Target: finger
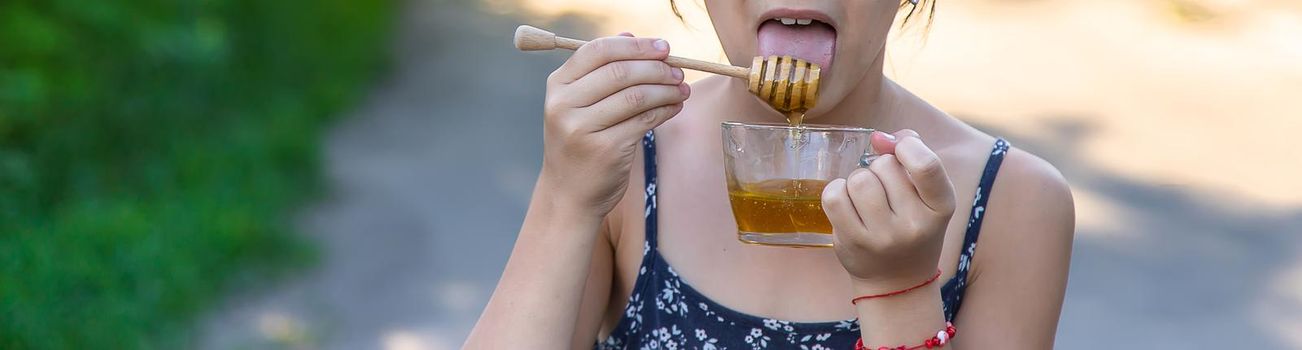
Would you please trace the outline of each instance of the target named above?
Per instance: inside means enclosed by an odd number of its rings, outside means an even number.
[[[572,91],[567,93],[568,101],[576,106],[588,106],[606,97],[630,86],[642,84],[655,84],[676,85],[683,82],[683,71],[678,68],[672,67],[662,61],[652,60],[623,60],[609,63],[582,77],[570,85]]]
[[[902,129],[891,134],[897,138],[912,137],[921,139],[921,136],[915,130],[909,129]]]
[[[662,124],[666,121],[677,115],[683,108],[683,103],[678,103],[654,108],[640,113],[632,117],[606,129],[602,132],[622,140],[626,140],[644,135],[648,131]]]
[[[603,130],[620,123],[638,114],[654,108],[683,102],[690,93],[690,88],[685,84],[671,85],[644,84],[628,87],[599,101],[588,107],[580,109],[580,115],[575,117],[586,119],[593,131]]]
[[[873,161],[868,168],[876,175],[883,185],[889,205],[895,213],[907,216],[919,209],[922,205],[915,187],[906,171],[894,155],[886,154]]]
[[[892,210],[886,196],[885,190],[880,180],[870,170],[861,168],[854,171],[846,178],[847,190],[852,203],[857,212],[866,226],[874,222],[883,222],[891,217]]]
[[[870,143],[874,155],[893,154],[894,152],[895,146],[898,139],[892,134],[880,131],[874,131],[870,136]]]
[[[954,209],[954,199],[953,188],[941,161],[939,157],[931,150],[917,137],[904,137],[897,143],[895,155],[899,162],[905,169],[913,183],[923,204],[936,213],[952,213]]]
[[[554,72],[552,78],[554,82],[566,84],[573,82],[602,66],[611,62],[623,60],[663,60],[668,56],[669,46],[667,42],[661,39],[649,38],[636,38],[620,36],[611,36],[593,40],[583,45],[559,68]]]
[[[830,222],[834,229],[834,232],[862,232],[864,225],[849,196],[846,179],[835,179],[827,184],[822,193],[821,198],[822,207]]]

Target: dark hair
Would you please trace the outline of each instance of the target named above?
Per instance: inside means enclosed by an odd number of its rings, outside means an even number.
[[[909,12],[901,22],[901,26],[908,24],[915,14],[924,13],[927,19],[927,28],[930,28],[933,20],[935,11],[935,0],[917,0],[916,4],[909,0],[901,0],[899,8],[904,11],[907,6]],[[676,0],[669,0],[672,12],[681,20],[684,18],[676,5]]]
[[[901,26],[907,25],[916,13],[925,13],[926,19],[926,28],[930,29],[934,19],[935,9],[935,0],[917,0],[916,4],[907,0],[901,0],[899,9],[904,10],[906,6],[912,6],[908,10],[909,12],[902,21]]]

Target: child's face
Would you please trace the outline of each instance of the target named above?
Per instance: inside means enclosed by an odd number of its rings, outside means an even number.
[[[748,65],[754,56],[788,55],[822,65],[819,103],[817,107],[808,117],[814,117],[841,101],[869,71],[883,49],[883,45],[899,5],[898,0],[705,0],[706,6],[726,54],[733,64]],[[779,18],[797,19],[797,23],[785,24]]]

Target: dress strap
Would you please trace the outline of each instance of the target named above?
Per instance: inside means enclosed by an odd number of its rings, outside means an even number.
[[[644,255],[650,254],[656,250],[657,242],[657,207],[656,194],[657,180],[655,138],[654,131],[648,131],[642,139],[644,162],[644,173],[645,185],[644,189],[645,205],[644,209],[645,227],[645,236],[646,246],[644,249]]]
[[[967,284],[968,273],[970,268],[986,210],[986,206],[998,172],[1005,156],[1010,148],[1010,144],[1002,138],[998,138],[989,156],[978,185],[966,229],[963,244],[955,274],[952,280],[943,287],[951,290],[943,291],[946,319],[952,322],[961,305],[961,299]]]

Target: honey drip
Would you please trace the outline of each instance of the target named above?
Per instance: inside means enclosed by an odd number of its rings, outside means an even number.
[[[790,148],[794,150],[804,145],[807,141],[805,133],[806,129],[803,123],[804,116],[804,112],[793,112],[787,113],[786,117],[788,124],[793,127],[788,135],[790,140]]]
[[[786,119],[789,125],[795,127],[799,127],[803,126],[803,121],[805,114],[802,110],[801,112],[791,112],[786,115]]]

